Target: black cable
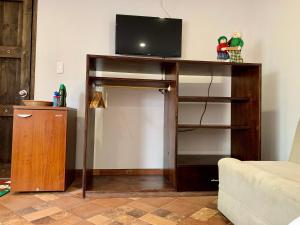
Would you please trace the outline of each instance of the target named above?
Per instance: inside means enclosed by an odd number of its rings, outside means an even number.
[[[213,73],[211,73],[211,79],[208,87],[207,96],[207,100],[206,98],[204,109],[202,113],[200,118],[199,125],[202,125],[202,121],[207,109],[208,102],[210,95],[210,91],[213,81]],[[178,131],[181,132],[187,132],[196,130],[198,128],[192,128],[194,129],[189,129]]]
[[[160,3],[161,7],[165,13],[166,13],[168,17],[172,17],[171,16],[166,8],[164,4],[164,0],[160,0]]]
[[[211,74],[211,78],[208,89],[206,102],[205,103],[204,109],[201,116],[200,120],[199,124],[200,122],[200,125],[202,125],[202,121],[207,109],[208,102],[210,95],[210,91],[213,81],[213,74]]]

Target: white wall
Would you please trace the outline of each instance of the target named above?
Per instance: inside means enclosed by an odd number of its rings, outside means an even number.
[[[165,5],[172,17],[183,18],[183,50],[182,59],[215,60],[216,39],[221,35],[229,35],[234,31],[241,31],[244,37],[245,45],[243,52],[246,61],[253,62],[263,62],[263,157],[274,159],[286,159],[291,142],[291,135],[294,131],[296,121],[299,115],[300,107],[294,99],[299,81],[296,68],[298,56],[294,47],[290,42],[297,43],[298,37],[290,34],[299,35],[297,26],[289,26],[294,21],[300,17],[295,13],[300,4],[296,0],[290,1],[283,6],[283,0],[274,1],[268,0],[263,1],[229,0],[225,4],[217,0],[206,1],[202,0],[165,0]],[[82,164],[85,76],[85,54],[114,54],[114,22],[116,13],[167,17],[158,0],[39,0],[38,13],[35,99],[44,99],[51,100],[53,91],[57,89],[60,83],[65,83],[68,90],[67,104],[71,107],[78,108],[77,164],[78,169]],[[123,117],[129,125],[138,114],[140,122],[149,119],[143,127],[139,127],[143,134],[133,133],[133,137],[137,139],[144,135],[150,135],[157,141],[137,143],[120,136],[125,132],[106,133],[105,140],[121,141],[122,145],[127,147],[123,152],[119,151],[106,153],[102,152],[104,143],[100,139],[96,140],[96,168],[124,167],[160,168],[162,164],[162,115],[161,107],[163,103],[160,94],[147,92],[138,95],[136,90],[112,90],[110,97],[113,107],[107,110],[123,113],[119,124],[122,129],[126,125],[121,123]],[[59,59],[65,62],[65,73],[61,75],[56,74],[56,63]],[[123,107],[117,106],[119,96],[129,103]],[[134,124],[129,130],[133,132],[138,124]],[[101,131],[101,124],[97,123],[97,130]],[[101,112],[96,116],[101,123]],[[113,142],[108,148],[112,149],[116,147]],[[116,155],[121,160],[115,160]],[[292,53],[293,58],[288,57]]]
[[[95,159],[94,164],[96,168],[116,169],[129,168],[163,168],[163,133],[164,97],[156,90],[135,89],[117,88],[108,88],[108,107],[105,109],[99,109],[96,114],[95,141]]]
[[[178,141],[178,154],[206,154],[210,155],[217,154],[230,155],[231,147],[231,134],[230,130],[200,129],[195,129],[197,130],[179,132],[177,137]],[[185,76],[180,74],[179,79],[179,96],[207,96],[209,83],[212,77],[208,76]],[[209,67],[200,73],[201,75],[205,74],[209,75],[211,71],[213,77],[213,83],[210,89],[210,96],[231,96],[231,78],[229,75],[232,72],[228,66],[223,66],[216,71],[216,66],[212,72]],[[209,103],[203,116],[202,120],[202,124],[231,124],[231,108],[230,104],[224,103]],[[200,124],[200,119],[204,111],[205,103],[180,103],[178,109],[178,120],[179,124]],[[228,76],[219,76],[221,75],[226,75]]]
[[[297,123],[300,116],[300,105],[297,100],[298,100],[300,84],[300,74],[298,70],[300,59],[297,44],[300,40],[300,28],[298,24],[300,20],[299,7],[300,9],[300,2],[296,0],[288,0],[290,1],[278,0],[274,1],[270,0],[266,0],[263,5],[264,9],[260,19],[261,27],[260,32],[262,41],[263,61],[263,113],[262,117],[263,125],[263,158],[270,159],[287,159],[289,155]]]

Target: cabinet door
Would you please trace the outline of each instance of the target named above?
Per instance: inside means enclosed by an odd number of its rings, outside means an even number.
[[[64,189],[65,167],[66,131],[66,111],[46,110],[16,110],[14,114],[13,137],[12,168],[12,191],[58,191]]]

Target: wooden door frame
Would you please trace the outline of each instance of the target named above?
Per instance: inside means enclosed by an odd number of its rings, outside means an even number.
[[[30,73],[30,88],[29,99],[34,99],[35,78],[35,74],[36,56],[36,46],[37,28],[37,14],[38,4],[38,0],[33,0],[33,4],[32,19],[31,40],[31,54]]]

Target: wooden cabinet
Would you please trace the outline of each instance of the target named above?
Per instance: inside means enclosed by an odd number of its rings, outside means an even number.
[[[83,198],[88,190],[95,191],[98,183],[93,175],[94,162],[95,110],[89,106],[95,86],[107,86],[141,88],[152,88],[159,89],[164,95],[164,138],[163,167],[164,179],[169,184],[169,188],[178,191],[214,191],[218,189],[218,161],[225,157],[231,157],[243,160],[260,160],[261,156],[261,64],[255,63],[241,63],[171,59],[122,56],[87,55],[86,74],[85,134],[84,139],[83,170]],[[202,104],[205,110],[199,113],[206,114],[206,106],[213,104],[230,104],[229,110],[230,120],[223,123],[219,121],[202,122],[201,115],[195,121],[191,120],[183,121],[180,117],[180,108],[184,105],[194,105]],[[231,82],[225,82],[228,93],[223,97],[220,92],[213,96],[206,92],[195,92],[179,93],[180,86],[185,84],[182,79],[184,76],[193,77],[193,83],[201,77],[210,77],[212,85],[214,77],[229,78]],[[212,148],[208,149],[200,138],[204,138],[208,131],[217,141],[220,133],[228,133],[228,150],[222,146],[216,151]],[[130,74],[143,75],[147,74],[157,75],[157,79],[144,79],[95,76],[95,71],[99,71],[103,74],[113,72],[119,76],[123,73],[126,75]],[[200,140],[192,150],[186,151],[185,147],[191,147],[189,142],[181,142],[183,134],[191,139]],[[197,136],[190,134],[199,131]]]
[[[18,106],[14,108],[13,129],[12,165],[11,173],[12,191],[64,191],[72,181],[74,177],[76,142],[76,110],[65,108],[43,107],[32,107]]]
[[[183,155],[177,154],[177,191],[217,191],[219,182],[218,181],[218,168],[217,164],[219,160],[229,156],[223,155]]]
[[[218,167],[214,165],[188,165],[184,166],[177,166],[177,178],[178,182],[177,189],[179,191],[217,191],[218,189]]]

